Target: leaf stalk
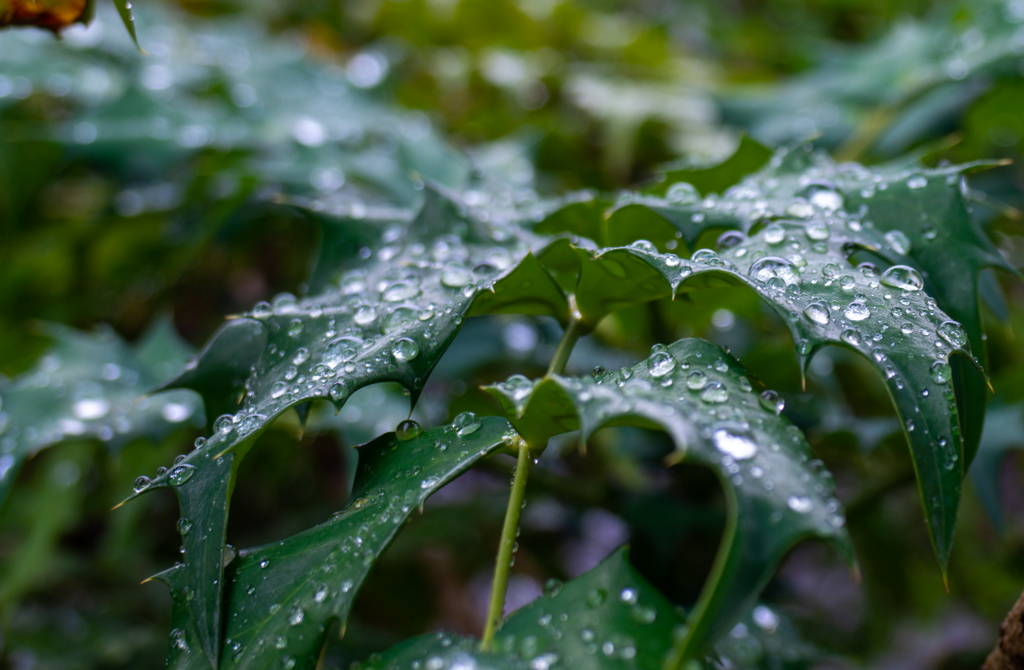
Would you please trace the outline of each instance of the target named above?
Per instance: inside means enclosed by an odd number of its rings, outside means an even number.
[[[520,515],[523,507],[528,476],[533,461],[527,442],[518,437],[518,457],[497,556],[485,629],[482,637],[481,650],[490,651],[495,634],[503,619],[506,590],[515,547]]]
[[[576,303],[575,296],[570,294],[568,298],[569,304],[570,319],[547,370],[547,375],[563,373],[574,346],[583,332],[585,327]]]

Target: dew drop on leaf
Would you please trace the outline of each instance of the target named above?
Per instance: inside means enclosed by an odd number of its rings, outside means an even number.
[[[813,510],[813,503],[810,498],[802,496],[790,496],[787,501],[787,506],[794,511],[801,514],[806,514]]]
[[[462,412],[454,418],[452,425],[456,430],[457,434],[461,437],[474,433],[481,428],[481,423],[475,413],[471,412]]]
[[[776,414],[780,414],[785,409],[785,401],[777,391],[770,389],[766,389],[759,395],[760,403],[763,408]]]
[[[880,281],[883,285],[908,291],[920,291],[923,287],[923,281],[921,276],[917,271],[910,267],[903,265],[896,265],[887,269],[881,276]]]
[[[402,441],[408,441],[414,439],[422,434],[422,427],[416,421],[410,420],[405,420],[398,424],[395,432],[398,439]]]
[[[151,486],[152,482],[150,478],[146,476],[139,476],[134,483],[133,488],[136,493],[140,493],[146,490]]]
[[[408,338],[400,338],[395,344],[392,354],[396,361],[401,362],[407,362],[416,358],[419,353],[419,347],[416,342]]]
[[[822,302],[815,302],[808,305],[803,312],[806,317],[812,322],[822,326],[830,324],[830,313],[828,307]]]
[[[186,463],[182,463],[173,467],[170,471],[168,477],[171,484],[175,486],[180,486],[189,481],[194,475],[196,470],[196,466]]]
[[[870,310],[863,302],[851,302],[845,309],[843,314],[845,318],[851,321],[861,321],[868,318],[870,315]]]
[[[701,391],[700,396],[701,400],[707,403],[718,404],[726,402],[729,398],[729,391],[721,382],[715,381],[711,381],[706,384]]]
[[[762,283],[767,283],[772,279],[780,279],[786,285],[799,285],[801,280],[793,263],[785,258],[768,256],[760,259],[753,263],[749,270],[749,275],[755,280]]]
[[[676,362],[673,356],[666,351],[658,351],[649,358],[648,364],[650,375],[655,378],[661,378],[671,373],[676,367]]]
[[[715,430],[712,434],[712,440],[717,450],[730,456],[736,461],[747,460],[754,457],[758,452],[758,447],[749,436],[739,432],[723,428]]]
[[[902,255],[908,255],[912,248],[912,243],[905,233],[899,230],[894,230],[886,232],[884,236],[887,242],[893,250]]]
[[[940,336],[950,344],[955,347],[962,348],[968,343],[968,339],[966,333],[960,323],[950,320],[944,322],[938,327],[937,331]]]
[[[678,182],[669,187],[666,193],[666,199],[673,204],[680,205],[692,205],[697,203],[700,199],[700,194],[694,186],[685,182]]]
[[[951,378],[951,369],[948,363],[940,360],[933,363],[930,368],[930,374],[933,381],[938,384],[945,384],[949,382]]]

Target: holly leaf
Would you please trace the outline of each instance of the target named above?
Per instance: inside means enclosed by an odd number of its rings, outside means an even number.
[[[391,432],[359,448],[359,460],[351,502],[326,522],[284,540],[241,552],[228,566],[225,576],[226,629],[220,660],[201,658],[202,635],[195,635],[199,622],[194,616],[189,597],[192,579],[182,579],[188,566],[179,565],[157,577],[171,585],[174,604],[169,667],[253,668],[287,666],[313,668],[334,618],[344,624],[357,593],[377,557],[384,551],[410,514],[432,494],[482,458],[505,446],[510,425],[502,419],[463,415],[452,425],[430,429],[411,439],[401,440]],[[186,537],[197,530],[188,523]]]
[[[621,547],[602,561],[598,566],[570,582],[549,587],[547,593],[510,615],[496,635],[492,651],[481,651],[477,640],[441,632],[412,638],[355,666],[359,670],[380,670],[385,668],[428,667],[437,670],[471,667],[524,670],[571,666],[580,670],[662,670],[672,653],[672,642],[686,623],[685,613],[670,602],[629,564],[628,547]],[[773,667],[768,660],[784,662],[787,669],[806,668],[818,655],[796,635],[791,623],[766,606],[758,604],[712,652],[721,665],[728,661],[745,668]]]
[[[722,282],[749,286],[781,316],[792,334],[803,371],[821,345],[834,344],[854,349],[866,357],[884,378],[909,441],[933,544],[944,571],[951,548],[966,462],[972,454],[970,434],[965,448],[960,421],[968,418],[974,431],[984,415],[984,379],[979,362],[971,355],[970,331],[945,311],[932,292],[968,318],[981,346],[976,291],[977,274],[986,263],[1007,267],[970,221],[960,199],[959,175],[967,166],[928,171],[918,167],[879,175],[853,163],[838,167],[825,157],[800,150],[779,152],[768,168],[728,190],[723,197],[685,203],[645,196],[624,197],[608,217],[607,237],[625,240],[653,229],[637,216],[659,216],[678,229],[679,236],[692,246],[711,228],[739,228],[722,234],[717,245],[721,253],[699,248],[688,262],[642,238],[619,249],[593,249],[563,241],[538,256],[554,272],[576,276],[575,297],[584,320],[592,326],[611,311]],[[898,210],[884,196],[875,210],[872,192],[860,188],[855,199],[833,181],[822,178],[825,173],[835,176],[850,173],[877,192],[898,192],[911,206]],[[939,255],[963,270],[961,277],[936,267],[930,257]],[[946,205],[941,212],[916,194],[931,184],[936,188],[928,196]],[[883,265],[857,264],[857,254],[869,253]],[[957,408],[954,384],[960,389],[962,408]]]
[[[702,196],[714,193],[721,194],[749,174],[755,172],[765,166],[772,156],[772,151],[749,136],[743,134],[733,154],[719,164],[708,166],[691,165],[665,166],[664,177],[657,186],[650,189],[651,193],[663,196],[676,183],[682,182],[692,185]]]
[[[717,559],[697,604],[690,615],[687,633],[675,643],[676,660],[692,659],[705,650],[749,609],[787,551],[805,537],[825,538],[852,562],[852,549],[830,476],[812,456],[804,436],[781,415],[778,395],[770,391],[760,398],[739,363],[715,345],[703,340],[688,338],[665,347],[657,344],[650,357],[634,366],[583,380],[552,375],[535,382],[520,376],[487,388],[521,436],[538,449],[554,434],[579,429],[582,442],[603,426],[626,425],[666,430],[677,447],[669,462],[688,460],[708,466],[718,475],[727,499],[728,520]]]
[[[194,593],[197,627],[204,653],[215,664],[220,644],[222,557],[233,478],[246,449],[267,425],[287,410],[315,399],[329,399],[339,409],[358,388],[386,381],[402,383],[415,403],[431,370],[452,341],[470,310],[535,312],[567,319],[567,299],[529,252],[541,239],[500,219],[475,215],[453,196],[428,187],[423,206],[414,218],[404,213],[395,219],[347,220],[338,224],[376,229],[356,236],[380,240],[373,248],[361,246],[321,251],[322,267],[314,272],[320,292],[301,300],[286,294],[223,327],[190,369],[167,387],[185,386],[199,391],[211,408],[231,407],[214,421],[211,437],[168,471],[137,488],[134,496],[160,487],[175,487],[183,516],[203,532],[184,535],[185,565]],[[208,485],[182,487],[175,474],[185,472]],[[343,269],[329,270],[324,264],[332,260],[345,263]]]
[[[5,500],[24,460],[44,449],[68,440],[87,438],[100,440],[116,451],[132,440],[142,436],[157,440],[203,416],[199,399],[189,391],[176,391],[153,397],[141,397],[184,367],[190,349],[176,334],[169,319],[156,321],[136,345],[129,345],[108,328],[90,334],[55,324],[43,325],[44,331],[54,342],[33,368],[0,386],[0,504]]]

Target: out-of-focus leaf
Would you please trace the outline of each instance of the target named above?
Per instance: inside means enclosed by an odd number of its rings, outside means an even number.
[[[89,437],[101,440],[116,450],[139,435],[157,439],[202,416],[202,405],[193,393],[181,390],[152,397],[141,397],[183,368],[189,349],[178,337],[169,320],[160,320],[133,348],[108,329],[87,333],[48,323],[44,329],[54,343],[32,369],[0,386],[0,504],[6,498],[23,461],[43,449],[68,439]]]
[[[999,475],[1003,461],[1011,449],[1024,449],[1024,412],[1018,405],[994,407],[988,411],[978,453],[969,473],[979,499],[997,527],[1003,528],[1003,516],[999,493]]]
[[[730,508],[727,526],[715,565],[695,609],[691,612],[687,632],[676,644],[676,658],[686,660],[703,652],[749,609],[787,551],[804,537],[821,537],[831,542],[852,562],[852,549],[830,475],[814,460],[803,434],[778,413],[778,396],[759,397],[739,363],[712,343],[692,338],[656,348],[648,359],[634,366],[586,380],[553,376],[534,382],[520,376],[488,388],[520,435],[537,448],[542,448],[550,436],[579,428],[583,441],[603,426],[622,425],[662,428],[672,436],[678,452],[671,459],[698,462],[716,471]]]
[[[651,190],[653,194],[664,196],[672,185],[679,182],[689,183],[703,195],[724,193],[727,189],[740,181],[743,177],[764,167],[772,156],[772,151],[748,136],[743,134],[734,153],[727,159],[716,165],[705,167],[698,166],[674,168],[666,165],[665,176],[658,185]]]

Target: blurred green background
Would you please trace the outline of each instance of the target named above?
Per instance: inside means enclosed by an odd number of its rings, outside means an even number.
[[[169,494],[150,495],[111,513],[136,478],[188,450],[205,423],[195,399],[184,397],[141,422],[135,396],[158,385],[229,316],[277,295],[302,293],[320,236],[314,223],[268,203],[280,192],[315,195],[353,212],[414,202],[410,173],[456,185],[465,179],[442,157],[465,151],[477,168],[543,194],[581,188],[607,192],[652,180],[664,170],[713,164],[730,156],[745,134],[769,147],[808,141],[844,159],[877,163],[915,155],[929,162],[1008,158],[1016,162],[972,176],[975,215],[1013,265],[1023,267],[1024,2],[888,0],[345,0],[291,3],[274,0],[138,2],[139,54],[111,8],[100,2],[96,22],[68,29],[61,40],[34,28],[0,31],[0,376],[0,478],[14,481],[0,514],[0,668],[159,668],[165,655],[170,599],[162,585],[138,583],[174,562],[178,551],[175,502]],[[904,442],[881,384],[861,360],[833,348],[816,357],[804,391],[788,333],[751,293],[738,289],[706,291],[691,301],[654,303],[612,316],[574,352],[568,370],[577,373],[639,361],[652,344],[695,334],[729,347],[752,372],[787,397],[787,410],[836,477],[860,560],[859,583],[837,557],[814,543],[797,547],[766,591],[766,599],[793,620],[808,645],[785,666],[754,659],[751,667],[978,668],[1024,582],[1024,352],[1015,337],[1024,330],[1024,285],[1013,277],[986,275],[982,286],[994,398],[962,511],[947,594],[932,556]],[[575,577],[626,541],[640,571],[677,603],[692,604],[710,567],[723,523],[721,492],[707,471],[659,466],[668,446],[661,435],[617,428],[599,433],[583,458],[570,442],[548,451],[532,477],[509,606],[527,603],[549,578]],[[495,458],[435,495],[379,562],[359,597],[347,633],[323,662],[332,668],[410,635],[438,628],[479,634],[507,492],[509,463]],[[320,406],[303,432],[292,415],[276,422],[241,468],[228,541],[242,548],[283,537],[318,522],[345,504],[353,465],[350,447],[392,428],[408,413],[408,399],[384,384],[360,391],[337,416]],[[540,319],[489,317],[470,321],[430,382],[413,416],[432,426],[464,410],[497,413],[478,386],[516,373],[542,374],[560,333],[557,324]],[[34,436],[40,452],[15,473],[4,459],[5,390],[47,386],[56,358],[70,351],[97,363],[80,374],[122,386],[124,427],[91,436],[68,426]]]

